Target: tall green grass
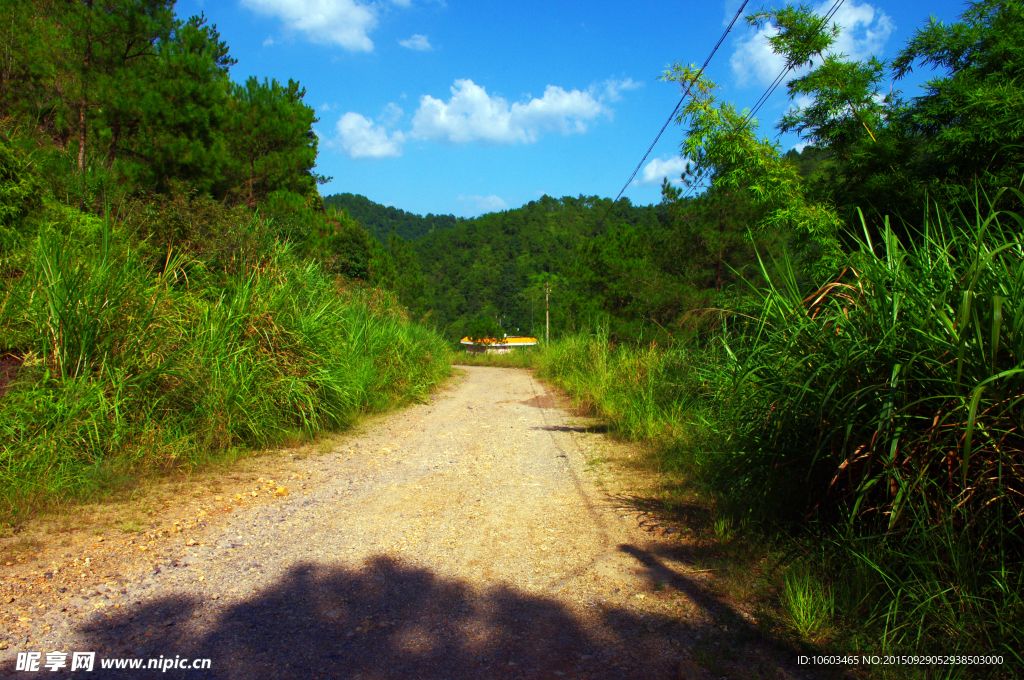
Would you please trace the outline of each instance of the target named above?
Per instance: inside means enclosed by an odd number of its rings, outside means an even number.
[[[700,383],[694,377],[696,354],[682,347],[663,347],[653,344],[642,347],[609,344],[606,330],[600,327],[590,331],[560,339],[544,347],[534,362],[541,374],[552,377],[578,401],[602,414],[613,429],[630,438],[668,442],[677,437],[696,434],[693,428],[680,426],[703,420],[699,413],[702,408],[699,398],[702,392]]]
[[[507,354],[479,353],[467,353],[463,347],[459,346],[455,349],[453,362],[460,365],[469,366],[481,366],[515,368],[525,368],[532,367],[539,352],[538,347],[531,347],[514,349]]]
[[[848,645],[883,652],[1003,654],[1008,663],[1021,664],[1024,645],[1024,382],[1024,219],[981,197],[975,215],[947,214],[933,207],[913,242],[900,242],[888,227],[876,241],[865,231],[855,243],[848,267],[821,286],[807,286],[788,259],[763,262],[764,286],[754,287],[727,315],[712,341],[665,348],[610,347],[600,334],[567,338],[550,347],[539,360],[542,369],[577,396],[591,401],[625,434],[658,442],[745,524],[817,538],[830,611],[854,630]],[[794,581],[786,592],[808,612],[807,590]]]
[[[265,255],[250,257],[240,251],[236,268],[216,270],[169,249],[157,271],[123,233],[94,220],[90,229],[45,225],[27,251],[16,255],[17,274],[0,281],[0,352],[21,357],[23,364],[0,404],[0,517],[14,521],[37,504],[87,495],[103,489],[106,480],[128,473],[193,465],[219,452],[238,447],[265,447],[345,426],[361,413],[424,397],[449,371],[450,351],[439,334],[412,323],[390,293],[344,285],[325,275],[318,264],[294,257],[286,245],[271,245]]]

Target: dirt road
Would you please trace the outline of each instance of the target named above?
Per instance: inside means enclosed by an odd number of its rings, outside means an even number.
[[[742,624],[743,612],[729,611],[671,551],[673,536],[638,522],[638,515],[599,487],[601,473],[593,458],[616,446],[589,421],[571,415],[525,370],[467,367],[464,375],[428,403],[386,416],[330,453],[301,461],[305,473],[269,485],[288,488],[278,499],[212,518],[199,535],[170,540],[166,558],[110,587],[71,589],[31,631],[20,632],[0,657],[0,666],[19,678],[12,665],[17,651],[57,651],[96,650],[98,657],[210,658],[210,670],[173,669],[153,676],[193,678],[674,678],[696,641],[719,630],[723,612]],[[93,677],[145,677],[140,671],[100,670],[98,660]],[[313,480],[302,493],[298,480]]]

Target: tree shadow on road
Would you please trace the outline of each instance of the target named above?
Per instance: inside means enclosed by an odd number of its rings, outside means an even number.
[[[98,669],[93,677],[270,678],[540,678],[576,677],[603,678],[674,678],[680,651],[668,641],[675,630],[670,620],[622,608],[591,604],[592,621],[577,617],[556,600],[499,586],[481,593],[464,582],[435,575],[431,571],[379,556],[358,571],[307,564],[294,567],[271,587],[254,592],[248,600],[226,606],[201,595],[172,597],[144,602],[126,612],[98,617],[80,632],[77,649],[98,651],[98,657],[163,657],[211,658],[212,669],[201,671],[171,669],[165,673]]]

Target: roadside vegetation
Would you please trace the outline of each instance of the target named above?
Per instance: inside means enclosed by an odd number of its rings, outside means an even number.
[[[774,141],[760,136],[753,115],[717,98],[715,85],[691,66],[676,63],[664,77],[692,90],[678,121],[687,131],[680,152],[692,162],[680,187],[665,183],[655,225],[615,224],[577,246],[573,263],[553,272],[560,279],[560,324],[556,339],[525,360],[600,415],[621,435],[650,444],[666,478],[687,480],[668,493],[667,510],[696,489],[722,544],[740,538],[768,555],[783,556],[774,592],[760,594],[785,616],[782,635],[767,615],[759,621],[763,631],[820,653],[1003,656],[1003,665],[860,667],[879,677],[1015,676],[1024,664],[1024,445],[1021,433],[1024,312],[1024,114],[1024,7],[1019,2],[971,2],[957,24],[928,23],[893,61],[852,61],[830,50],[841,29],[802,6],[754,13],[748,22],[774,28],[773,49],[804,74],[788,83],[790,96],[811,102],[786,114],[779,130],[800,133],[807,147],[784,155]],[[905,99],[895,86],[913,68],[937,69],[920,96]]]
[[[346,426],[362,414],[422,398],[449,373],[450,350],[439,334],[415,321],[397,291],[403,257],[375,239],[344,211],[325,210],[317,193],[315,117],[299,84],[249,79],[244,85],[230,81],[228,48],[201,16],[179,21],[170,2],[55,3],[40,1],[0,4],[0,32],[10,49],[0,76],[0,524],[15,525],[43,506],[98,497],[142,474],[194,468],[227,452],[297,443]]]
[[[453,359],[454,364],[469,366],[485,366],[509,368],[530,368],[535,366],[537,359],[540,355],[540,350],[532,348],[516,349],[507,354],[493,354],[483,353],[471,354],[464,351],[457,353]]]
[[[805,644],[850,654],[1000,654],[1008,667],[949,669],[952,675],[999,673],[1020,664],[1024,638],[1024,571],[1021,526],[1024,467],[1017,423],[1020,405],[1019,301],[1022,296],[1020,222],[1016,215],[992,211],[975,220],[932,224],[920,244],[905,247],[890,234],[882,244],[862,243],[855,274],[805,295],[782,262],[749,308],[726,314],[720,330],[704,342],[645,346],[610,343],[605,333],[572,335],[551,344],[534,360],[539,370],[606,419],[614,432],[653,445],[660,466],[691,481],[713,509],[716,530],[727,538],[738,532],[781,553],[793,548],[778,601]]]

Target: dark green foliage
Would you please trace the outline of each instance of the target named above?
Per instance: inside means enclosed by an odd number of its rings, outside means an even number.
[[[49,18],[60,25],[64,40],[56,46],[61,53],[54,55],[63,60],[62,68],[69,84],[60,101],[69,134],[77,136],[78,166],[81,171],[90,157],[109,165],[115,160],[121,145],[137,131],[140,122],[156,102],[146,96],[157,80],[158,44],[170,40],[174,26],[173,3],[167,0],[97,0],[92,2],[56,3]]]
[[[945,73],[929,81],[924,95],[915,99],[905,112],[903,123],[925,145],[916,167],[919,177],[965,183],[980,179],[989,186],[1014,185],[1020,183],[1024,161],[1024,46],[1024,4],[1011,0],[984,0],[970,4],[959,22],[948,25],[932,20],[918,32],[893,63],[894,76],[901,78],[916,65],[940,69]]]
[[[376,249],[380,249],[380,245],[374,242],[369,233],[343,211],[339,213],[331,211],[318,220],[316,226],[311,234],[307,253],[323,262],[327,271],[350,279],[371,280],[371,262]]]
[[[454,228],[434,231],[412,243],[420,260],[428,287],[432,293],[436,324],[448,329],[448,337],[456,339],[465,335],[473,319],[487,308],[492,307],[508,334],[542,334],[544,326],[544,291],[535,283],[538,276],[555,276],[561,281],[550,292],[552,334],[578,326],[584,318],[604,312],[601,303],[593,301],[585,287],[589,274],[572,272],[582,251],[590,246],[592,240],[617,225],[635,225],[640,228],[656,228],[659,218],[655,208],[636,208],[625,199],[618,202],[591,197],[553,199],[545,196],[520,208],[462,221]],[[597,272],[602,280],[606,272]]]
[[[460,223],[452,216],[419,216],[375,203],[360,195],[340,194],[326,197],[322,202],[327,213],[335,215],[346,215],[345,219],[358,224],[374,242],[358,246],[369,251],[368,267],[369,281],[394,292],[415,318],[421,319],[432,315],[434,306],[428,285],[421,269],[420,261],[410,239],[430,232],[435,224],[446,229]]]
[[[503,339],[506,335],[505,330],[498,322],[492,314],[483,312],[474,317],[469,325],[466,337],[472,340],[479,341],[487,339]]]
[[[7,135],[0,131],[0,257],[6,255],[9,250],[14,248],[22,235],[22,226],[26,218],[33,209],[37,208],[41,200],[41,193],[38,179],[31,168],[25,153],[14,147]]]
[[[303,196],[315,194],[317,182],[326,180],[313,174],[317,151],[317,140],[311,125],[317,121],[314,110],[301,102],[306,91],[291,79],[286,87],[274,80],[260,82],[251,76],[244,85],[234,85],[232,95],[230,121],[227,127],[227,138],[233,161],[230,192],[251,206],[263,201],[271,192],[284,190]]]
[[[659,258],[659,270],[671,272],[676,267],[676,278],[685,281],[697,291],[714,291],[720,294],[738,280],[744,269],[756,261],[751,238],[751,225],[757,222],[757,211],[748,189],[730,190],[713,188],[690,202],[669,202],[667,206],[674,232],[665,235],[654,249]],[[763,247],[769,240],[763,235],[758,239]]]
[[[304,198],[287,190],[271,193],[261,212],[269,218],[271,232],[278,238],[293,244],[297,252],[305,257],[319,261],[327,272],[354,281],[358,281],[395,291],[401,277],[391,254],[345,211],[317,210],[321,201],[312,197]]]
[[[920,209],[926,197],[969,210],[971,197],[959,188],[979,184],[989,191],[1020,184],[1024,157],[1024,49],[1024,8],[1018,1],[986,0],[969,4],[960,21],[947,25],[933,20],[915,36],[890,65],[873,58],[855,63],[843,55],[817,53],[814,70],[788,83],[791,98],[811,98],[811,104],[784,116],[780,129],[797,133],[828,156],[824,171],[810,182],[811,195],[834,204],[848,225],[857,223],[857,208],[863,209],[875,234],[881,232],[884,215],[898,215],[912,226],[920,227]],[[938,69],[942,73],[930,81],[923,95],[907,101],[884,80],[888,77],[898,80],[918,65]],[[806,7],[804,21],[814,21]],[[778,45],[785,55],[792,45]],[[794,48],[800,56],[808,51]]]
[[[661,254],[656,251],[656,243],[663,240],[665,230],[633,225],[616,225],[600,236],[581,244],[576,259],[569,267],[574,285],[574,298],[588,311],[582,316],[592,323],[601,321],[607,325],[610,336],[618,340],[629,340],[662,336],[664,329],[655,324],[669,323],[670,328],[694,300],[687,300],[688,288],[684,279],[676,277],[673,268],[663,271],[653,266],[653,257]]]
[[[192,259],[211,271],[236,271],[254,265],[245,258],[265,255],[273,246],[273,233],[270,226],[258,219],[243,206],[228,206],[177,181],[170,186],[168,192],[127,199],[119,206],[119,216],[125,231],[138,239],[141,256],[147,260],[156,271],[163,271],[169,252],[186,252]]]
[[[25,2],[21,0],[0,0],[0,42],[3,52],[0,61],[0,110],[32,131],[49,138],[60,138],[68,123],[65,109],[61,104],[61,74],[65,66],[55,52],[65,39],[61,26],[51,20],[53,2]]]
[[[421,216],[388,206],[376,203],[361,195],[348,193],[343,193],[324,197],[324,206],[339,211],[345,210],[378,240],[385,246],[392,231],[403,239],[409,241],[425,236],[435,229],[444,229],[454,227],[464,220],[450,215],[432,215]]]
[[[288,191],[304,197],[315,196],[317,183],[325,180],[313,171],[317,149],[314,111],[303,103],[304,89],[296,82],[250,79],[242,85],[231,83],[228,70],[234,62],[215,26],[208,25],[204,16],[176,19],[170,0],[96,0],[67,3],[45,0],[19,2],[5,1],[0,7],[5,49],[9,52],[0,71],[0,113],[18,132],[43,148],[37,160],[55,196],[98,212],[125,196],[170,192],[175,183],[185,182],[192,189],[232,203],[244,202],[252,208],[276,191]]]
[[[433,313],[426,280],[422,272],[419,261],[411,243],[392,232],[387,241],[387,252],[379,257],[381,263],[376,269],[376,281],[388,289],[394,291],[403,305],[407,307],[414,318],[424,318]]]
[[[431,293],[435,318],[453,340],[464,335],[475,317],[490,306],[509,334],[544,335],[545,282],[549,283],[552,336],[601,322],[615,341],[664,340],[704,324],[692,316],[693,310],[720,302],[731,295],[738,273],[757,263],[749,228],[757,213],[748,192],[715,190],[694,199],[681,200],[669,190],[664,204],[639,208],[622,199],[617,203],[594,197],[552,199],[548,196],[520,208],[470,219],[449,230],[439,230],[413,242]],[[766,248],[774,241],[763,233],[757,241]]]
[[[203,17],[193,17],[189,21],[176,24],[169,38],[160,42],[155,56],[147,66],[146,78],[127,78],[126,85],[114,90],[103,107],[103,124],[98,131],[99,142],[108,148],[108,164],[114,164],[133,184],[158,191],[167,191],[172,181],[183,181],[204,192],[223,193],[225,166],[228,162],[224,136],[231,109],[228,68],[235,61],[228,57],[228,48],[220,39],[215,27],[208,27]]]
[[[812,146],[808,145],[798,152],[796,149],[792,149],[783,156],[787,161],[796,166],[801,177],[806,181],[810,181],[816,178],[827,167],[828,159],[828,152],[824,151]]]

